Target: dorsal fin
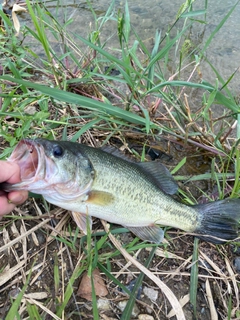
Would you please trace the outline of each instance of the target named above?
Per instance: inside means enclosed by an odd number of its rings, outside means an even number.
[[[111,146],[105,146],[101,148],[101,149],[106,152],[115,156],[131,163],[138,166],[160,189],[167,194],[171,195],[176,194],[178,190],[178,186],[176,182],[169,171],[164,165],[157,161],[143,162],[135,162],[129,157],[124,154],[115,147]]]
[[[101,147],[101,150],[122,159],[132,163],[135,163],[133,159],[129,156],[124,153],[117,148],[113,146],[109,145],[108,145]]]
[[[155,184],[163,191],[167,194],[172,195],[178,192],[178,186],[176,182],[169,171],[164,165],[159,162],[152,161],[154,162],[144,162],[136,163],[136,165],[140,167],[145,173],[145,174],[149,175]]]

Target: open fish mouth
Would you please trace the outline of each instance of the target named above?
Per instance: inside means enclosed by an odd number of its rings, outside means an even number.
[[[5,186],[5,191],[20,190],[27,190],[31,191],[43,188],[46,183],[46,167],[51,168],[55,171],[54,168],[55,167],[53,162],[50,158],[46,157],[45,152],[43,146],[39,144],[33,140],[27,139],[22,139],[15,148],[8,161],[18,164],[20,168],[20,178],[21,182],[12,185],[8,184],[4,184]],[[43,181],[40,183],[38,182]]]
[[[8,161],[13,162],[18,164],[20,168],[20,173],[21,181],[30,180],[32,180],[36,175],[39,168],[39,163],[40,163],[39,159],[41,156],[41,148],[37,147],[36,146],[33,140],[23,139],[25,140],[20,141],[16,147],[8,160]]]

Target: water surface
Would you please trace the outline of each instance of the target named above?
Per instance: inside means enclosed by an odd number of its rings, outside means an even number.
[[[154,44],[154,38],[156,30],[160,30],[163,37],[174,22],[179,9],[184,2],[183,0],[152,0],[150,3],[145,0],[129,0],[128,4],[130,12],[132,26],[146,46],[151,50]],[[238,4],[230,17],[213,39],[206,51],[205,56],[209,61],[226,81],[240,67],[240,4]],[[70,25],[68,30],[74,34],[78,34],[83,37],[88,38],[90,32],[96,30],[93,15],[86,1],[68,0],[60,1],[45,1],[46,6],[53,14],[58,16],[58,20],[62,25],[71,18],[73,21]],[[235,0],[208,0],[208,6],[206,20],[206,24],[202,23],[194,23],[192,28],[186,34],[187,38],[190,39],[192,46],[202,48],[211,34],[235,3]],[[117,34],[117,21],[108,21],[102,29],[100,34],[102,43],[106,40],[106,48],[112,53],[117,54],[116,50],[119,46]],[[104,15],[111,3],[111,0],[92,0],[90,2],[98,18]],[[201,64],[201,71],[203,79],[209,81],[214,84],[216,80],[216,76],[209,65],[203,61]],[[239,89],[239,71],[237,71],[235,76],[229,86],[233,93],[238,95]],[[203,10],[205,5],[206,0],[196,0],[193,5],[193,10]],[[171,32],[172,37],[182,28],[185,19],[180,19]],[[115,12],[124,12],[125,1],[115,1]],[[176,71],[176,66],[179,55],[172,52],[172,72]],[[194,18],[201,20],[205,20],[204,14]],[[132,36],[133,42],[136,36]],[[61,5],[62,10],[58,9]]]

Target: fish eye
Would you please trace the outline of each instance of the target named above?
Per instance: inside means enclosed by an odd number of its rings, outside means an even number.
[[[58,145],[55,145],[53,148],[53,156],[56,157],[61,157],[63,155],[64,151],[62,147]]]

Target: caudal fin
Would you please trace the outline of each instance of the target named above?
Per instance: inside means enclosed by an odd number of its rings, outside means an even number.
[[[208,203],[204,204],[200,204],[195,206],[199,213],[198,228],[194,231],[199,235],[198,237],[210,242],[217,244],[223,243],[227,241],[236,239],[240,230],[240,199],[225,199],[227,200],[222,200]]]

